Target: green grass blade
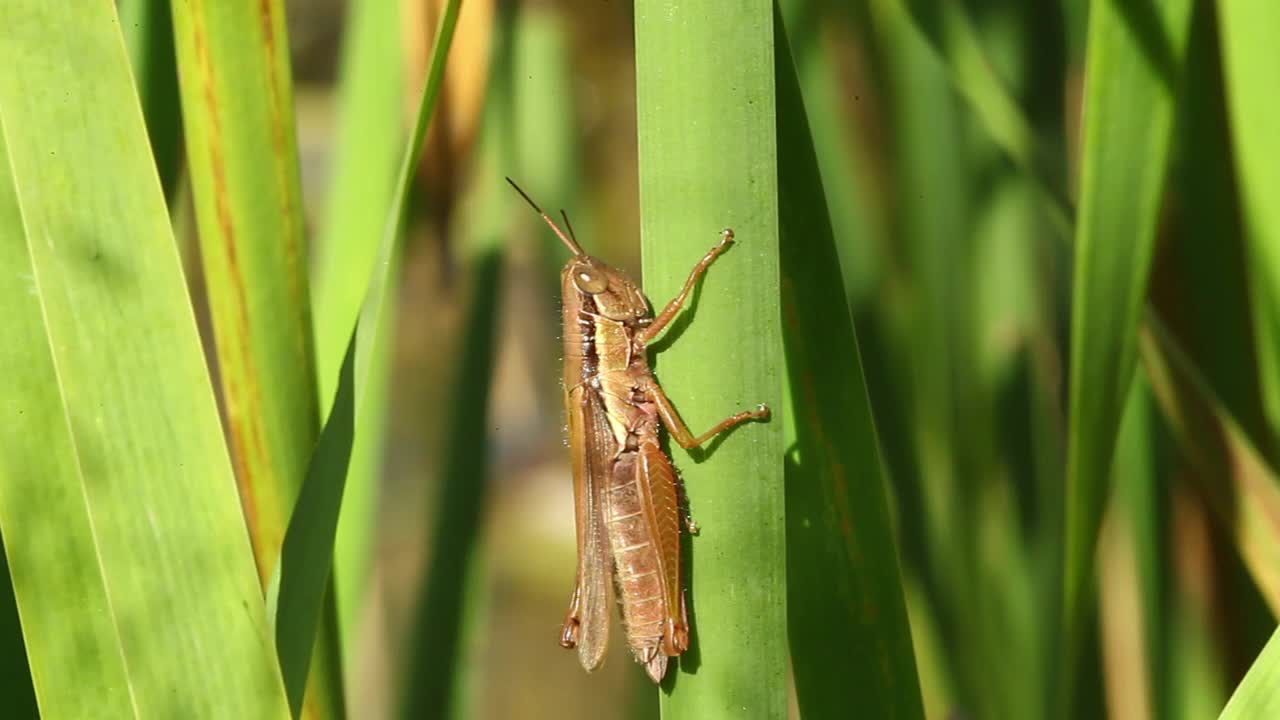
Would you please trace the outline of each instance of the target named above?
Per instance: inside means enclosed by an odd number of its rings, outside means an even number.
[[[786,472],[788,625],[793,670],[800,710],[804,717],[838,717],[846,713],[851,695],[868,715],[880,718],[924,718],[894,536],[874,425],[855,332],[848,313],[838,257],[817,160],[781,17],[775,19],[777,91],[783,328],[791,402],[785,420],[795,440]]]
[[[261,580],[266,587],[276,570],[286,529],[318,437],[319,424],[304,231],[284,0],[217,2],[193,0],[175,4],[173,17],[190,175],[232,457]],[[315,644],[318,663],[307,702],[311,716],[336,717],[343,715],[337,637],[326,629]],[[289,668],[285,668],[286,687],[293,693]]]
[[[1260,593],[1276,616],[1280,618],[1280,528],[1273,519],[1280,517],[1280,477],[1251,443],[1247,435],[1225,409],[1190,361],[1175,345],[1169,332],[1159,324],[1150,320],[1141,337],[1141,351],[1143,363],[1171,430],[1197,472],[1197,480],[1219,522],[1233,536],[1236,546]]]
[[[1248,720],[1280,716],[1280,630],[1276,630],[1235,691],[1219,716],[1219,720]]]
[[[1,396],[0,519],[39,702],[45,717],[284,717],[288,711],[268,635],[265,612],[196,328],[113,7],[18,0],[0,8],[0,63],[12,70],[0,74],[0,118],[7,155],[0,192],[0,263],[0,299],[8,311],[0,330],[0,363],[10,384]]]
[[[833,233],[840,256],[846,294],[852,307],[860,310],[871,301],[875,283],[882,272],[878,238],[884,232],[867,189],[873,185],[864,154],[850,136],[850,119],[841,107],[849,90],[838,75],[839,68],[833,48],[836,43],[823,32],[830,26],[823,23],[822,3],[812,0],[787,0],[781,4],[815,149]]]
[[[404,142],[399,14],[396,4],[377,0],[358,0],[349,4],[339,87],[338,132],[335,141],[332,179],[312,286],[320,401],[325,415],[334,396],[339,366],[364,294],[378,245],[369,239],[380,236],[393,192],[397,165]],[[385,425],[387,386],[390,369],[391,328],[384,328],[375,334],[384,343],[372,353],[364,423],[356,430],[338,528],[334,564],[334,580],[345,658],[350,661],[368,579]],[[385,298],[390,304],[383,316],[390,323],[396,315],[394,288]],[[399,269],[391,268],[387,275],[394,280]]]
[[[354,434],[365,423],[370,383],[374,377],[374,356],[383,343],[378,334],[390,328],[384,319],[390,305],[387,289],[394,284],[388,273],[398,265],[399,246],[403,233],[412,174],[421,153],[426,130],[437,104],[447,55],[456,26],[460,0],[451,0],[443,15],[414,128],[401,158],[395,187],[362,307],[345,352],[343,364],[351,369],[340,373],[334,404],[312,458],[297,504],[306,511],[294,511],[283,545],[274,617],[290,619],[277,625],[276,642],[282,671],[289,684],[290,707],[298,708],[300,679],[306,678],[332,566],[335,539]]]
[[[283,6],[280,0],[261,3],[192,1],[174,4],[174,22],[189,163],[232,452],[263,584],[274,572],[288,519],[318,433],[318,426],[301,201]]]
[[[1156,458],[1156,437],[1150,383],[1140,371],[1132,381],[1119,432],[1112,471],[1116,491],[1111,506],[1109,528],[1100,539],[1101,622],[1107,654],[1109,708],[1123,707],[1125,697],[1147,713],[1120,713],[1117,717],[1169,717],[1171,611],[1168,546],[1170,509],[1167,488],[1161,480]]]
[[[1177,173],[1172,192],[1186,200],[1173,206],[1174,213],[1168,224],[1173,231],[1162,273],[1156,275],[1152,296],[1160,318],[1168,325],[1225,408],[1261,449],[1271,447],[1263,395],[1259,390],[1258,353],[1255,348],[1248,282],[1241,281],[1249,275],[1240,197],[1233,159],[1216,9],[1212,3],[1197,2],[1189,42],[1184,95],[1181,99],[1175,164]]]
[[[1085,617],[1096,537],[1109,489],[1109,469],[1134,363],[1137,331],[1144,301],[1168,159],[1178,78],[1192,4],[1189,0],[1168,0],[1157,7],[1136,1],[1096,3],[1090,15],[1080,197],[1075,246],[1067,472],[1064,637],[1068,645],[1067,664],[1072,667]]]
[[[646,293],[658,308],[676,294],[694,263],[716,242],[719,230],[727,225],[737,232],[737,245],[712,267],[682,320],[664,337],[656,361],[657,375],[687,423],[697,432],[729,414],[763,401],[778,409],[784,374],[780,328],[773,11],[767,0],[738,3],[733,9],[709,0],[674,5],[660,0],[638,0],[635,11],[638,129],[644,280]],[[684,479],[692,512],[703,532],[692,540],[689,600],[694,645],[670,674],[662,708],[666,718],[784,717],[787,703],[786,622],[782,421],[742,427],[701,457],[671,447]]]
[[[1269,421],[1272,443],[1280,439],[1280,206],[1275,201],[1280,184],[1280,99],[1275,92],[1276,73],[1280,66],[1276,51],[1280,38],[1280,4],[1266,0],[1235,0],[1219,4],[1223,55],[1236,164],[1243,203],[1250,261],[1248,269],[1263,403]]]

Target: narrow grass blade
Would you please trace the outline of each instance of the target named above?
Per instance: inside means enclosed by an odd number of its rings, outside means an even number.
[[[1280,206],[1274,201],[1280,189],[1280,102],[1275,91],[1276,72],[1280,69],[1277,47],[1280,43],[1280,5],[1270,0],[1235,0],[1218,4],[1226,80],[1236,164],[1242,194],[1250,260],[1248,271],[1263,402],[1270,425],[1271,442],[1280,441]]]
[[[1171,430],[1197,471],[1196,477],[1219,521],[1234,537],[1237,548],[1259,591],[1275,615],[1280,618],[1280,477],[1255,448],[1238,424],[1227,413],[1193,365],[1174,344],[1168,331],[1151,319],[1141,336],[1141,351],[1143,363]]]
[[[1103,641],[1107,704],[1112,718],[1169,718],[1166,707],[1169,654],[1167,529],[1162,526],[1168,516],[1167,494],[1159,478],[1155,457],[1155,430],[1152,418],[1150,386],[1142,372],[1134,374],[1119,431],[1112,475],[1117,488],[1099,538],[1100,622]]]
[[[286,717],[287,705],[272,653],[268,624],[196,328],[112,4],[80,5],[17,0],[0,9],[0,92],[0,118],[7,154],[0,179],[0,300],[7,310],[0,328],[0,364],[8,381],[0,401],[0,520],[41,712],[47,717]]]
[[[644,280],[646,293],[658,307],[675,295],[693,265],[716,241],[719,230],[727,225],[736,231],[737,246],[713,266],[682,319],[664,337],[656,360],[657,376],[689,425],[697,431],[729,414],[763,401],[779,409],[784,372],[780,324],[773,9],[769,0],[750,0],[731,7],[708,0],[673,5],[660,0],[638,0],[635,11],[638,129]],[[691,512],[703,530],[692,542],[688,594],[694,646],[681,658],[679,672],[670,672],[662,711],[666,718],[784,717],[787,703],[784,491],[782,458],[783,422],[743,426],[701,456],[671,448],[687,488]]]
[[[283,0],[263,2],[188,0],[174,4],[174,22],[190,171],[231,448],[263,585],[274,572],[288,519],[318,433],[318,425],[301,200]]]
[[[856,309],[864,308],[872,301],[874,286],[883,271],[878,241],[884,230],[867,190],[874,185],[861,150],[851,137],[849,117],[843,106],[849,89],[841,80],[836,54],[831,50],[836,44],[826,31],[831,27],[823,21],[822,3],[815,0],[787,0],[780,4],[786,24],[794,61],[815,148],[825,196],[849,304]]]
[[[1094,4],[1090,14],[1080,196],[1075,246],[1067,474],[1064,639],[1068,643],[1067,666],[1073,667],[1086,611],[1095,542],[1109,488],[1109,469],[1134,363],[1137,331],[1144,301],[1168,159],[1177,86],[1192,4],[1189,0],[1169,0],[1156,6],[1136,0]]]
[[[282,670],[288,684],[290,706],[296,709],[301,698],[300,680],[306,678],[332,564],[335,539],[355,429],[364,427],[376,348],[383,346],[378,333],[389,329],[384,317],[389,305],[387,289],[394,284],[388,273],[398,265],[399,245],[403,232],[411,180],[429,123],[437,104],[446,59],[456,25],[460,0],[451,0],[444,11],[413,132],[401,158],[395,187],[387,213],[376,261],[372,267],[365,298],[343,359],[352,370],[340,374],[336,394],[344,403],[335,402],[312,458],[297,504],[307,512],[294,512],[283,544],[274,616],[291,619],[276,626],[276,644]]]
[[[247,522],[264,588],[275,573],[287,527],[317,439],[319,424],[304,231],[284,0],[214,2],[189,0],[172,5],[190,173],[228,434]],[[316,651],[321,663],[310,683],[309,714],[321,717],[342,716],[343,704],[336,637],[327,630],[320,635]],[[285,680],[292,696],[292,675],[285,669]]]
[[[322,413],[326,415],[335,393],[340,363],[362,300],[378,247],[371,239],[380,236],[390,206],[398,160],[404,143],[402,61],[397,4],[380,0],[359,0],[349,3],[340,77],[332,178],[317,253],[313,289],[316,361]],[[392,334],[390,326],[376,332],[383,345],[372,350],[365,422],[356,429],[337,533],[334,578],[345,663],[349,667],[369,573],[384,432]],[[396,294],[393,288],[387,295],[386,321],[394,322]],[[395,279],[399,268],[390,268],[387,277]]]
[[[778,121],[777,130],[783,329],[791,401],[785,419],[793,443],[786,472],[788,627],[797,697],[802,716],[818,718],[843,716],[851,696],[869,716],[884,718],[924,718],[894,536],[874,425],[855,332],[848,313],[838,257],[817,160],[781,17],[776,17],[775,38]]]
[[[1186,64],[1184,95],[1180,102],[1175,181],[1170,190],[1181,200],[1173,205],[1168,224],[1173,231],[1152,290],[1152,301],[1157,313],[1202,374],[1225,409],[1266,455],[1271,445],[1260,383],[1252,312],[1250,306],[1246,242],[1239,189],[1233,158],[1216,7],[1212,2],[1196,2]]]
[[[1280,630],[1276,630],[1262,652],[1253,664],[1219,716],[1219,720],[1247,720],[1280,716]]]

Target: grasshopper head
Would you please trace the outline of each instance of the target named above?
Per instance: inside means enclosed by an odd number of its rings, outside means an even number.
[[[562,291],[566,296],[572,292],[584,298],[591,297],[596,313],[612,320],[627,322],[637,321],[649,314],[648,304],[640,290],[625,274],[590,256],[583,254],[571,258],[562,271]]]
[[[625,274],[586,254],[576,240],[566,214],[564,218],[567,233],[545,212],[513,181],[508,176],[507,181],[543,219],[573,255],[562,271],[562,291],[565,298],[575,295],[585,299],[592,298],[596,313],[612,320],[627,322],[637,321],[649,314],[648,304],[640,290]]]

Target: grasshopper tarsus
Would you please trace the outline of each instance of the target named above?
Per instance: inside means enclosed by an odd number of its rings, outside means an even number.
[[[686,529],[690,535],[700,535],[700,527],[697,522],[693,519],[691,515],[686,512],[684,516],[684,523]]]

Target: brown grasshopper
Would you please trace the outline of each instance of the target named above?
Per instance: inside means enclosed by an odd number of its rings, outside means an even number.
[[[564,214],[566,232],[508,177],[509,182],[550,227],[573,255],[562,270],[564,369],[563,380],[575,494],[578,559],[575,587],[559,641],[564,648],[577,648],[581,664],[589,672],[601,666],[608,641],[610,607],[615,586],[630,649],[655,683],[664,677],[669,657],[681,655],[689,646],[689,627],[682,583],[680,528],[682,522],[675,469],[658,443],[659,422],[683,448],[693,449],[727,429],[749,420],[769,417],[766,405],[728,417],[700,436],[693,435],[653,376],[646,355],[647,345],[674,319],[699,278],[733,240],[733,231],[724,229],[721,240],[694,267],[680,293],[655,317],[640,289],[626,275],[582,251]],[[694,527],[688,517],[682,518],[692,532]]]

